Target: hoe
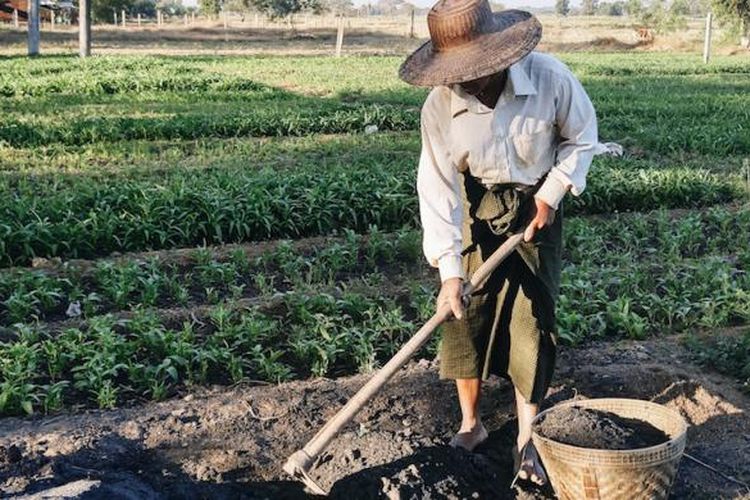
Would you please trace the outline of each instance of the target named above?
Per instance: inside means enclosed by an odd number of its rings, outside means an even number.
[[[451,308],[441,308],[422,327],[338,412],[334,417],[330,419],[304,447],[291,455],[283,467],[284,471],[305,484],[311,493],[321,495],[328,494],[308,474],[317,458],[336,435],[390,379],[426,342],[437,327],[452,317]],[[465,284],[462,294],[463,302],[467,304],[472,293],[479,289],[498,265],[513,252],[522,239],[524,234],[517,234],[510,237],[475,271],[469,282]]]

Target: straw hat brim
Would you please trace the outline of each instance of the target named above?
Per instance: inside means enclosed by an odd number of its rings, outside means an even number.
[[[399,70],[399,77],[412,85],[430,87],[465,82],[490,75],[508,67],[522,58],[533,50],[541,38],[542,26],[536,17],[525,11],[510,9],[493,13],[493,24],[494,30],[483,34],[462,46],[443,51],[435,51],[431,40],[424,43],[403,62]]]

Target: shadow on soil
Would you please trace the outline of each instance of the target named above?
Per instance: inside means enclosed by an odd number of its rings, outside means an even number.
[[[247,468],[233,471],[226,477],[225,482],[216,483],[197,481],[180,469],[179,465],[161,456],[157,450],[146,450],[139,441],[124,438],[115,434],[110,434],[98,440],[96,444],[71,454],[48,458],[38,457],[32,462],[19,462],[16,467],[12,465],[0,467],[0,480],[25,472],[19,468],[28,469],[29,475],[39,478],[25,490],[23,495],[39,495],[41,499],[54,497],[87,499],[116,498],[140,499],[187,498],[233,499],[239,498],[256,499],[264,498],[285,499],[308,498],[299,482],[291,481],[242,481],[250,472]],[[39,477],[41,471],[46,471],[46,478]]]
[[[424,447],[411,455],[389,463],[359,471],[336,482],[330,492],[332,498],[351,498],[353,494],[362,499],[388,498],[426,498],[432,496],[440,498],[517,498],[518,490],[510,488],[513,477],[512,449],[514,445],[517,425],[515,420],[490,433],[488,440],[471,454],[445,446]],[[553,494],[550,488],[544,488],[540,493],[545,496]]]

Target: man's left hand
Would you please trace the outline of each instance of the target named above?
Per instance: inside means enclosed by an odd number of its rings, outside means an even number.
[[[536,208],[536,212],[533,219],[524,232],[524,241],[529,242],[534,238],[536,231],[551,225],[553,223],[555,216],[555,210],[544,202],[534,197]]]

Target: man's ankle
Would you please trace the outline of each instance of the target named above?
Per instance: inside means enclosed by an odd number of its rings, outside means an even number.
[[[470,432],[476,429],[481,423],[480,419],[477,417],[470,419],[463,419],[461,425],[460,432]]]

